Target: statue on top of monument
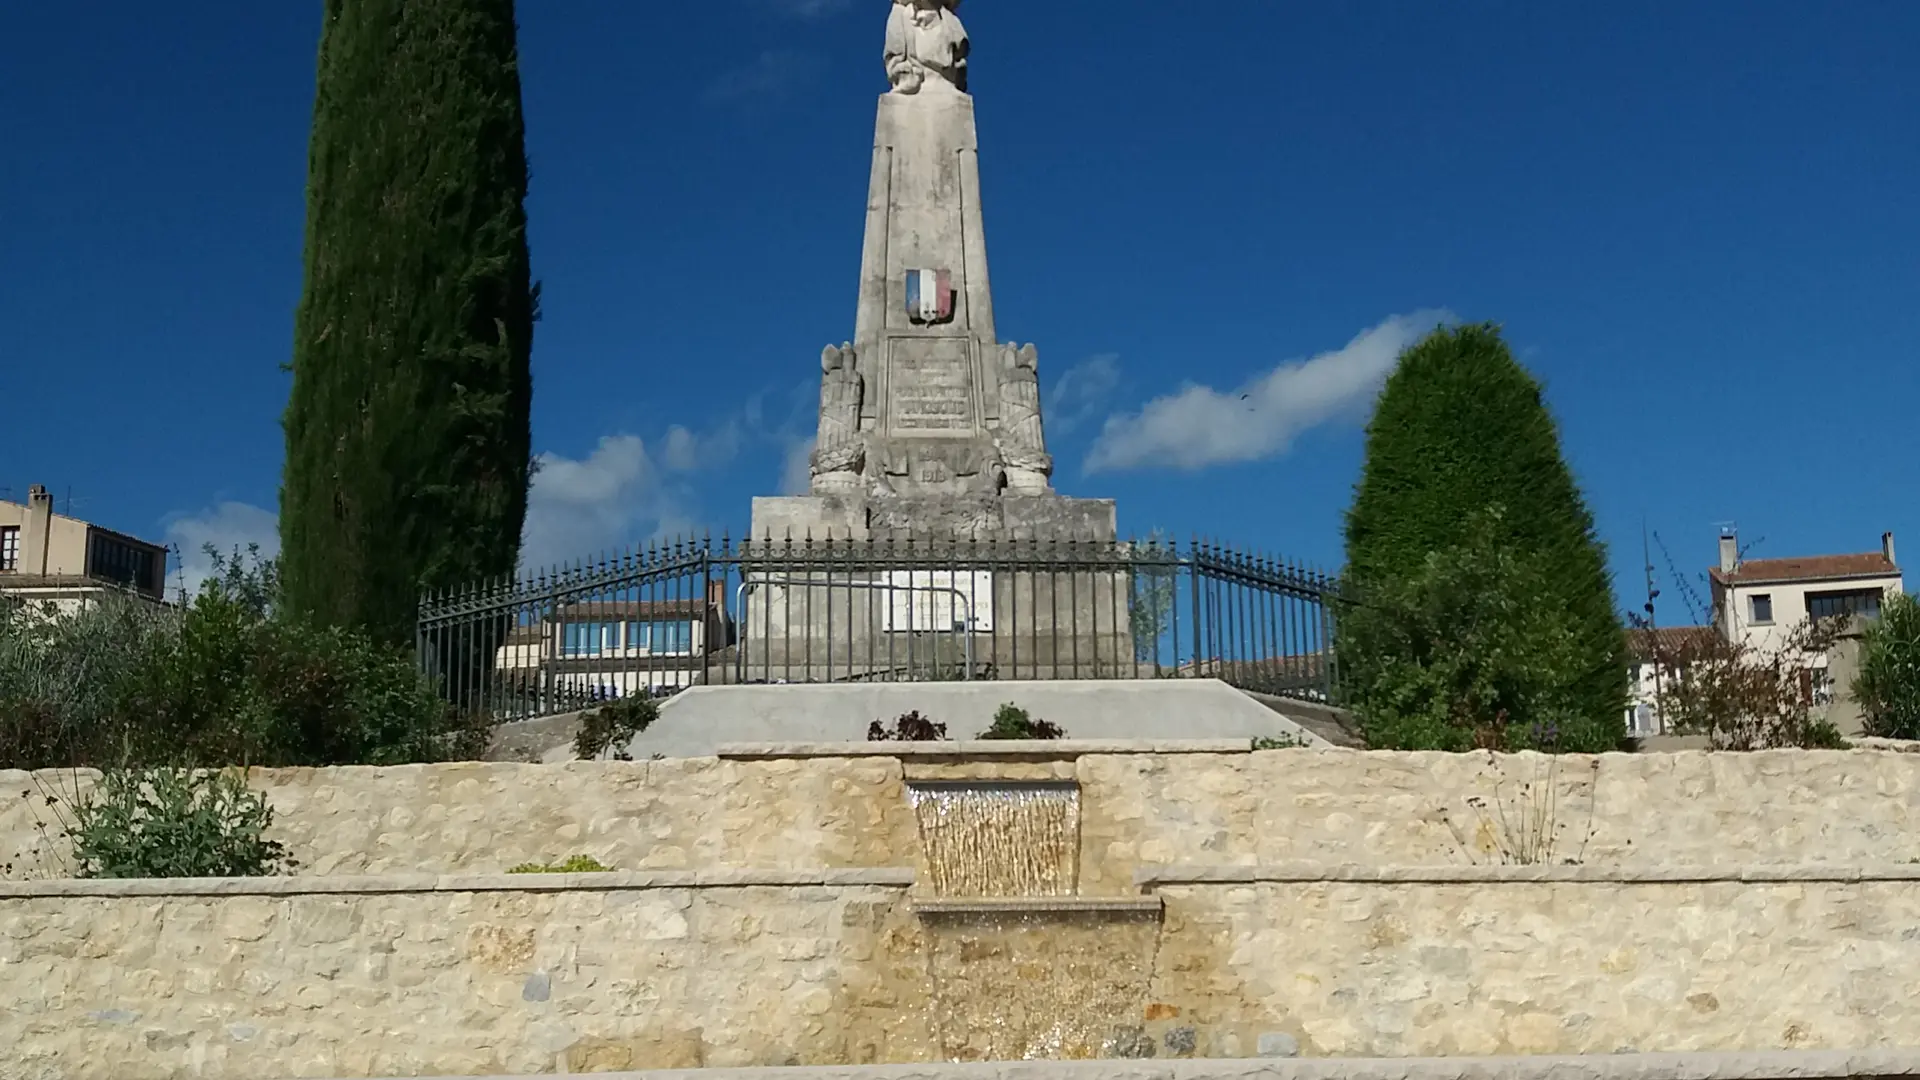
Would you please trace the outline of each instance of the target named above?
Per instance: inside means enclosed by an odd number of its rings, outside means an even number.
[[[822,356],[822,384],[816,447],[811,456],[812,489],[817,493],[850,492],[858,488],[865,461],[865,447],[859,431],[860,415],[864,397],[864,381],[857,369],[855,349],[849,344],[825,347]]]
[[[1030,343],[1024,346],[1005,344],[999,346],[1000,429],[998,441],[1009,491],[1018,494],[1045,494],[1048,490],[1053,463],[1045,448],[1037,370],[1037,349]]]
[[[894,93],[917,94],[926,86],[943,84],[966,93],[970,39],[956,12],[961,0],[894,0],[884,44],[886,71]]]

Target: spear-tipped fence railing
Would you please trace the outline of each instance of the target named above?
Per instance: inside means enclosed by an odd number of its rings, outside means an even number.
[[[1331,648],[1338,583],[1331,576],[1298,564],[1208,542],[1120,541],[729,540],[708,538],[648,546],[520,576],[427,595],[422,600],[417,642],[420,665],[455,707],[502,722],[560,715],[633,694],[667,695],[692,686],[721,684],[1044,679],[1217,678],[1244,689],[1314,702],[1337,702],[1338,679]]]

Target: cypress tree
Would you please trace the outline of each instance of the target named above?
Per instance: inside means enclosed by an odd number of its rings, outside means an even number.
[[[513,0],[325,0],[310,151],[304,292],[297,313],[281,504],[283,604],[288,613],[329,625],[363,628],[381,641],[410,644],[419,590],[457,585],[514,570],[525,515],[530,463],[530,349],[538,297],[531,281],[524,206],[528,179]]]
[[[1347,580],[1353,598],[1338,645],[1343,677],[1371,740],[1378,745],[1455,750],[1477,746],[1598,751],[1615,749],[1624,734],[1626,642],[1595,522],[1565,461],[1539,384],[1514,360],[1494,325],[1440,328],[1405,352],[1382,392],[1368,429],[1365,467],[1346,521]]]

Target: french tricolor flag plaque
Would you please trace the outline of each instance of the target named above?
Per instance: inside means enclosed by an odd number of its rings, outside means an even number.
[[[953,317],[954,297],[950,270],[910,269],[906,275],[906,307],[910,319],[919,323],[944,323]]]

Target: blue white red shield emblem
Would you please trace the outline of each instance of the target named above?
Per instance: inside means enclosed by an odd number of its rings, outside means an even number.
[[[921,323],[942,323],[952,318],[954,310],[954,293],[949,270],[909,269],[906,280],[906,308],[911,320]]]

